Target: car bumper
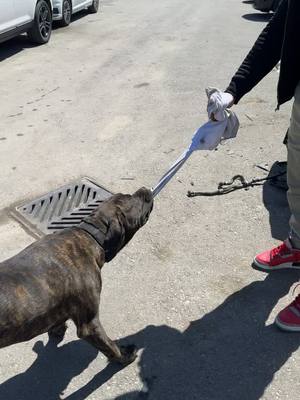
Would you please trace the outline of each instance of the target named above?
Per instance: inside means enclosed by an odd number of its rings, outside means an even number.
[[[54,0],[53,3],[53,20],[58,20],[62,19],[62,2],[60,1]]]

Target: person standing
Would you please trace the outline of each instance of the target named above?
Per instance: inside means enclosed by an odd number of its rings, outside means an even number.
[[[291,213],[290,224],[290,232],[286,240],[278,246],[257,255],[254,259],[254,265],[261,270],[269,272],[280,269],[300,269],[300,51],[297,44],[300,37],[300,0],[283,0],[272,18],[260,35],[236,73],[225,91],[213,93],[209,98],[207,107],[209,118],[216,120],[223,120],[225,109],[238,103],[242,97],[252,89],[281,61],[281,66],[277,90],[278,108],[286,102],[294,98],[287,144],[288,154],[287,170],[288,192],[288,200]],[[281,328],[288,331],[300,331],[300,294],[292,303],[281,311],[276,318],[275,322]]]

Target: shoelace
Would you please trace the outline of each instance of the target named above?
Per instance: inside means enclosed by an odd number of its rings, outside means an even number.
[[[271,257],[274,258],[280,256],[282,254],[286,254],[290,251],[285,243],[283,243],[278,246],[279,247],[274,248],[271,252]]]
[[[300,294],[298,294],[291,304],[290,303],[289,307],[294,307],[300,311]],[[296,284],[292,291],[292,295],[294,296],[297,288],[300,286],[300,283]]]
[[[300,311],[300,294],[299,294],[290,305],[290,306],[294,306],[296,308]],[[293,295],[295,290],[300,284],[299,283],[293,290]]]

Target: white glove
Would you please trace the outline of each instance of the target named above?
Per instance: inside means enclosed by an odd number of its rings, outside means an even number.
[[[229,93],[223,92],[215,88],[207,88],[206,93],[208,98],[208,102],[207,109],[209,119],[220,121],[224,121],[226,117],[226,109],[231,107],[234,102],[234,97]]]

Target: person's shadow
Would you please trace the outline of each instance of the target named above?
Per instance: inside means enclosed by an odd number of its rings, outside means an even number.
[[[288,236],[290,228],[289,227],[290,211],[287,199],[287,188],[280,188],[273,185],[267,181],[263,186],[263,202],[265,206],[269,213],[269,219],[272,238],[279,240],[285,240]],[[282,171],[280,168],[281,163],[275,162],[271,168],[268,176],[272,176],[276,175]],[[286,176],[278,179],[282,179],[282,186],[284,186],[283,181]]]
[[[259,400],[267,387],[271,383],[275,373],[281,368],[300,344],[300,335],[284,333],[273,325],[266,326],[266,320],[279,299],[288,292],[293,282],[297,281],[299,276],[294,270],[268,275],[265,280],[252,283],[239,291],[228,297],[224,303],[200,319],[192,322],[184,333],[167,326],[151,326],[127,339],[138,344],[139,348],[144,348],[140,362],[140,375],[144,385],[143,390],[120,395],[116,400],[152,399],[159,400],[218,400],[222,399],[231,400]],[[87,384],[85,391],[89,393]]]

